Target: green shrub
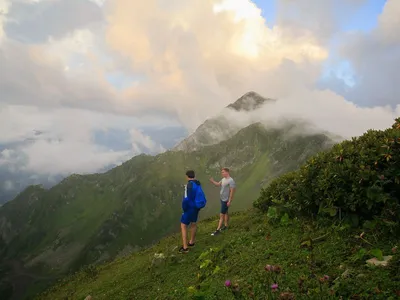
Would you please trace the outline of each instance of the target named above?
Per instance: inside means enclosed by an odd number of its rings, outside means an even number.
[[[329,151],[320,153],[310,159],[297,171],[283,175],[272,182],[269,186],[262,190],[259,199],[254,202],[255,207],[265,212],[272,206],[277,208],[279,214],[289,213],[291,216],[323,214],[332,217],[339,216],[356,214],[361,219],[379,219],[389,225],[398,224],[400,189],[400,117],[392,127],[384,131],[370,130],[360,137],[337,144]]]

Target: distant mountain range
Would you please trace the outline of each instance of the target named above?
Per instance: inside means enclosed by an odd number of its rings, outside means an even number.
[[[46,188],[49,188],[60,182],[66,176],[62,174],[51,175],[49,174],[39,174],[19,168],[13,165],[3,164],[0,163],[0,206],[10,200],[14,198],[27,187],[31,185],[42,185]],[[150,136],[155,143],[165,149],[171,149],[177,142],[185,137],[187,133],[185,129],[181,127],[167,127],[162,129],[146,128],[142,128],[141,130],[145,135]],[[112,132],[107,135],[100,133],[96,134],[96,139],[98,143],[105,146],[110,145],[116,150],[124,150],[129,149],[130,145],[122,141],[126,139],[120,137],[118,132]],[[16,145],[0,145],[0,151],[7,149],[14,149]],[[110,165],[96,171],[104,173],[116,165]],[[140,145],[138,150],[144,153],[149,153],[149,149]],[[22,142],[26,144],[30,142],[30,139]],[[35,132],[36,137],[42,133],[40,132]]]
[[[334,141],[325,133],[295,135],[302,123],[282,123],[280,128],[267,128],[259,122],[242,128],[222,116],[229,112],[242,113],[258,109],[267,102],[275,100],[266,99],[255,93],[248,93],[229,106],[220,114],[204,123],[191,135],[170,151],[155,156],[140,155],[102,174],[70,176],[48,190],[40,186],[31,186],[0,208],[0,253],[3,264],[12,261],[22,265],[24,272],[33,272],[43,277],[55,277],[90,263],[99,263],[130,252],[155,242],[167,234],[178,230],[181,211],[182,186],[185,182],[184,174],[187,169],[195,169],[209,199],[207,207],[201,212],[201,219],[218,213],[218,190],[207,183],[210,176],[218,178],[221,167],[229,167],[238,185],[235,203],[232,210],[247,209],[257,197],[260,189],[274,178],[298,167],[310,156],[331,147]],[[23,274],[20,268],[10,270],[14,281]]]

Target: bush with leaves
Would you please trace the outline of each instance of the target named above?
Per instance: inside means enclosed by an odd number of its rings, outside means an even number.
[[[340,215],[346,215],[357,214],[358,218],[365,219],[378,219],[390,227],[398,228],[398,217],[400,213],[399,199],[400,195],[400,118],[398,118],[392,127],[384,131],[370,130],[360,137],[337,144],[330,151],[322,152],[311,158],[297,171],[286,174],[273,181],[269,186],[262,190],[259,199],[254,202],[255,207],[265,212],[271,207],[276,207],[280,214],[288,213],[293,216],[322,214],[334,217]]]

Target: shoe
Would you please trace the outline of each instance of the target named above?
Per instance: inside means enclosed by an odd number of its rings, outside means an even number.
[[[220,234],[220,230],[217,230],[210,235],[213,236]]]
[[[185,254],[189,252],[189,249],[188,248],[184,249],[186,248],[183,248],[183,246],[177,251],[181,254]]]
[[[219,230],[222,231],[229,229],[228,228],[228,226],[224,226]]]
[[[193,243],[193,244],[189,242],[188,245],[190,247],[194,247],[195,245],[195,243]]]

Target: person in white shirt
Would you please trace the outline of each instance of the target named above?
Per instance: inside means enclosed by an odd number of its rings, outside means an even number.
[[[217,230],[210,235],[217,235],[222,231],[228,229],[229,217],[228,210],[231,205],[236,188],[235,181],[230,176],[230,170],[227,168],[223,168],[221,171],[222,179],[218,182],[211,177],[210,182],[216,186],[220,187],[220,200],[221,204],[220,217],[218,225]]]

